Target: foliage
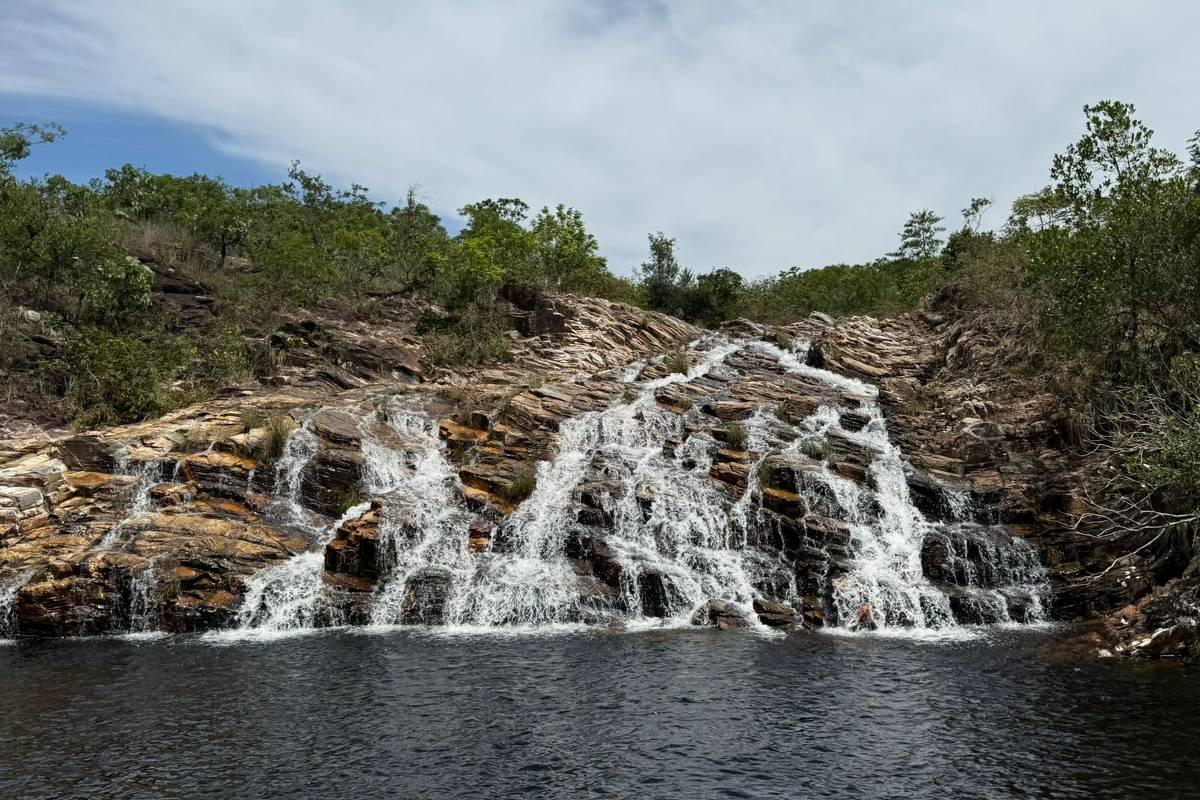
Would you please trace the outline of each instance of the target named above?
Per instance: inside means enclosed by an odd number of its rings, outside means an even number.
[[[159,415],[178,405],[178,398],[172,394],[170,384],[178,378],[194,355],[194,349],[179,337],[163,337],[148,341],[131,334],[118,334],[102,328],[86,328],[79,331],[70,342],[65,360],[53,366],[64,386],[64,398],[70,418],[80,427],[125,423]]]
[[[740,423],[732,422],[726,424],[720,432],[721,439],[732,449],[738,451],[744,451],[748,440],[748,434],[744,425]]]
[[[464,366],[511,361],[511,341],[507,334],[507,323],[498,313],[470,305],[460,313],[443,317],[427,316],[421,320],[417,330],[423,335],[426,352],[426,360],[430,365],[447,367]]]
[[[918,261],[925,259],[931,259],[937,256],[942,244],[940,236],[946,229],[939,224],[944,220],[928,208],[911,213],[900,234],[901,243],[897,251],[889,254],[892,259]]]
[[[677,373],[682,374],[687,374],[690,364],[687,352],[682,348],[676,348],[666,353],[662,362],[669,374]]]
[[[626,302],[640,302],[640,289],[629,280],[610,275],[580,211],[563,205],[542,208],[530,221],[528,205],[516,198],[486,199],[460,209],[465,225],[454,238],[411,188],[400,204],[386,210],[359,184],[342,191],[295,162],[282,183],[236,188],[217,176],[157,174],[126,164],[83,186],[57,176],[19,181],[11,168],[38,144],[52,142],[64,133],[57,125],[18,125],[0,130],[0,308],[31,308],[60,322],[64,352],[43,370],[44,383],[70,395],[65,407],[82,425],[150,416],[250,377],[273,366],[267,349],[256,345],[252,360],[248,340],[267,341],[280,322],[301,308],[323,306],[357,316],[375,313],[394,295],[422,295],[443,307],[423,324],[429,363],[442,365],[484,364],[509,359],[508,321],[496,293],[504,281],[529,281],[552,290],[590,293]],[[148,261],[202,284],[215,300],[213,323],[183,327],[155,302],[155,274]],[[126,379],[143,384],[137,391],[121,388],[106,399],[107,387]],[[23,335],[8,317],[3,328],[9,338]],[[4,358],[4,369],[24,370],[19,358]],[[81,365],[92,370],[74,377],[71,367]]]

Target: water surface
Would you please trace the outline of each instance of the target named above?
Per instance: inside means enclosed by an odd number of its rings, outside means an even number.
[[[705,630],[626,633],[565,632],[555,635],[460,635],[411,630],[338,631],[271,641],[227,641],[188,637],[25,642],[0,648],[0,798],[34,798],[733,797],[895,797],[1064,798],[1200,796],[1200,675],[1183,668],[1139,668],[1103,661],[1063,662],[1042,654],[1049,633],[1032,629],[1000,630],[972,640],[934,642],[889,638],[797,634],[778,638]]]

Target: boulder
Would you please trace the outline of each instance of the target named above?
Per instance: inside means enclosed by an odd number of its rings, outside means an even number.
[[[763,624],[773,627],[788,627],[798,623],[800,618],[795,609],[788,605],[757,597],[753,602],[753,609]]]
[[[449,596],[452,578],[448,571],[435,568],[427,568],[416,572],[408,578],[402,606],[402,623],[407,624],[435,625],[444,623],[445,604]]]
[[[680,599],[669,577],[658,570],[647,570],[638,574],[636,581],[643,615],[647,617],[665,618],[673,615],[677,609]]]
[[[715,598],[709,600],[693,614],[691,621],[693,625],[709,625],[714,626],[721,630],[730,630],[750,627],[751,623],[740,609],[727,601]]]

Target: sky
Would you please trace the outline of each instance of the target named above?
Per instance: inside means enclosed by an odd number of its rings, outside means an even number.
[[[364,184],[380,201],[395,202],[414,184],[423,200],[451,223],[461,205],[488,197],[520,197],[534,207],[564,203],[581,209],[613,271],[625,274],[646,257],[646,234],[660,230],[677,239],[680,259],[696,271],[728,266],[751,278],[788,268],[868,261],[893,249],[908,212],[930,207],[956,224],[970,197],[991,197],[997,205],[984,222],[1001,225],[1012,198],[1045,185],[1051,157],[1083,131],[1082,105],[1109,97],[1134,102],[1161,145],[1180,153],[1200,122],[1199,2],[990,2],[849,3],[716,0],[513,0],[505,3],[282,0],[154,0],[0,0],[0,123],[58,121],[70,131],[65,141],[41,148],[23,167],[26,174],[61,173],[81,181],[127,161],[158,171],[219,174],[237,185],[282,180],[291,159],[341,185]]]

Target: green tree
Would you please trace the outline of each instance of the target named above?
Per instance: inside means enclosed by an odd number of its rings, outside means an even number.
[[[939,224],[944,220],[928,208],[911,213],[900,234],[901,243],[898,249],[889,255],[893,258],[917,261],[935,257],[942,246],[940,235],[946,229]]]
[[[722,322],[734,317],[742,299],[743,280],[741,275],[731,270],[721,268],[697,277],[694,288],[685,295],[683,314],[689,320],[708,327],[716,327]]]
[[[671,313],[679,310],[682,290],[689,284],[690,273],[680,265],[675,254],[676,240],[660,232],[648,235],[650,254],[649,260],[641,264],[638,273],[647,306],[653,309]]]
[[[1126,354],[1123,364],[1137,370],[1141,352],[1154,343],[1169,339],[1169,349],[1176,352],[1186,340],[1195,342],[1197,232],[1196,188],[1177,156],[1151,145],[1152,132],[1135,117],[1133,105],[1107,100],[1085,108],[1086,133],[1054,159],[1051,171],[1052,187],[1015,208],[1017,230],[1026,230],[1032,276],[1046,285],[1056,299],[1049,322],[1059,337],[1077,347],[1105,346],[1111,355],[1121,348]],[[1042,215],[1036,231],[1028,221],[1033,209]]]
[[[554,288],[568,290],[588,290],[600,285],[606,272],[606,260],[598,254],[598,241],[587,230],[580,211],[560,204],[552,211],[544,206],[532,223],[535,270],[538,281]]]
[[[34,144],[53,142],[66,135],[65,129],[57,123],[39,124],[18,123],[7,127],[0,127],[0,178],[11,175],[12,168],[18,162],[30,156]]]

